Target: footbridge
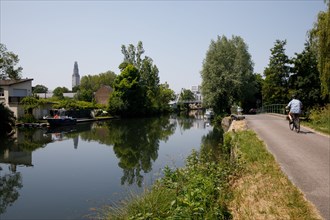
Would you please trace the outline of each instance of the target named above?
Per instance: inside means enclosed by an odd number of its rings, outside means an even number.
[[[286,114],[286,112],[285,108],[287,104],[272,104],[263,106],[262,107],[257,109],[257,113],[271,113],[284,114],[282,115]]]

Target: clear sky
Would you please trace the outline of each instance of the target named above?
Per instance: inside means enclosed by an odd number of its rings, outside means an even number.
[[[242,37],[248,46],[254,64],[254,72],[261,73],[268,64],[271,50],[276,40],[287,40],[286,53],[290,58],[303,50],[307,32],[312,28],[317,19],[318,12],[327,10],[323,0],[288,1],[243,1],[105,1],[67,1],[63,0],[51,1],[20,1],[0,0],[1,20],[1,28],[0,41],[11,51],[18,55],[20,59],[19,65],[23,67],[23,77],[33,78],[33,85],[42,84],[52,90],[58,86],[72,87],[72,77],[74,62],[78,62],[80,76],[97,74],[110,70],[119,75],[118,65],[123,61],[121,46],[130,44],[137,45],[138,41],[142,41],[145,51],[145,55],[151,57],[158,68],[161,83],[167,82],[174,91],[178,92],[183,88],[189,89],[194,85],[201,85],[201,76],[202,64],[211,41],[222,35],[230,38],[234,35]]]

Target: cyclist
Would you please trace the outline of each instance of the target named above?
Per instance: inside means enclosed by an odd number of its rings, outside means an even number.
[[[291,123],[293,122],[292,118],[293,120],[293,114],[297,114],[299,116],[300,113],[301,115],[302,106],[302,102],[296,98],[296,95],[292,95],[292,100],[290,101],[286,107],[288,110],[289,108],[289,112],[288,116],[290,120],[290,124]]]

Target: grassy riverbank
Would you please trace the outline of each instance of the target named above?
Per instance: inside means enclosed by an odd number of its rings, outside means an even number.
[[[219,142],[201,146],[200,152],[193,151],[187,159],[185,168],[173,169],[164,168],[164,177],[155,183],[153,187],[139,196],[134,194],[120,205],[105,208],[100,211],[99,219],[321,219],[315,208],[306,200],[303,195],[289,180],[283,173],[271,154],[267,151],[265,146],[252,131],[237,131],[246,126],[236,126],[235,133],[230,132],[219,138]]]
[[[230,146],[226,145],[222,145],[222,130],[215,129],[208,135],[219,137],[219,143],[204,141],[204,145],[201,148],[200,152],[193,151],[190,156],[186,159],[186,164],[184,168],[171,169],[167,167],[163,170],[164,177],[157,181],[151,189],[145,191],[141,196],[133,195],[121,204],[117,206],[107,207],[100,211],[100,219],[197,219],[231,219],[231,214],[227,207],[227,204],[230,198],[229,183],[230,176],[235,170],[235,162],[230,160]],[[213,141],[213,138],[208,139]]]
[[[232,199],[229,204],[229,208],[234,219],[318,219],[322,219],[313,205],[304,198],[303,194],[296,188],[282,172],[279,166],[272,155],[267,151],[264,144],[257,138],[255,133],[251,131],[244,131],[232,134],[232,145],[235,146],[234,151],[238,159],[237,162],[240,168],[237,173],[231,184]]]

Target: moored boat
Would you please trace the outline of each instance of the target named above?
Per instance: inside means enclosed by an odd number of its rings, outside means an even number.
[[[77,119],[66,115],[66,113],[65,109],[61,109],[59,110],[55,110],[56,113],[55,114],[53,117],[48,117],[47,120],[50,126],[53,127],[60,126],[71,125],[75,125],[77,123]]]
[[[75,118],[70,117],[66,116],[60,116],[62,117],[54,118],[47,118],[47,120],[50,126],[58,126],[71,125],[75,125],[77,123],[77,119]]]

